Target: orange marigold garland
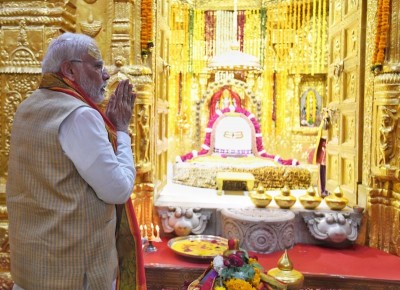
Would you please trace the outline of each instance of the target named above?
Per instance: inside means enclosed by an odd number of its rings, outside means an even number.
[[[372,69],[373,71],[382,67],[385,57],[385,51],[387,47],[387,41],[390,25],[389,26],[390,8],[390,0],[379,0],[378,2],[377,21],[375,41],[375,46],[373,58]]]
[[[153,39],[153,0],[142,0],[141,3],[141,46],[142,50],[147,50],[148,48],[148,43],[151,43]]]

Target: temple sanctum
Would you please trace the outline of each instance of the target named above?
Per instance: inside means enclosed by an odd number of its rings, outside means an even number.
[[[245,1],[231,0],[36,0],[1,0],[0,5],[0,262],[0,289],[12,289],[13,282],[10,273],[6,187],[11,129],[16,108],[39,84],[41,77],[41,63],[50,41],[66,31],[87,34],[98,42],[110,78],[106,92],[113,91],[119,81],[128,78],[134,83],[137,96],[130,131],[137,175],[131,198],[142,233],[148,290],[178,290],[187,282],[197,279],[209,265],[209,260],[191,257],[172,249],[171,242],[193,238],[239,239],[241,248],[259,255],[259,262],[267,269],[275,267],[282,254],[287,252],[295,268],[304,274],[304,289],[400,289],[400,211],[400,95],[400,0],[249,0]]]

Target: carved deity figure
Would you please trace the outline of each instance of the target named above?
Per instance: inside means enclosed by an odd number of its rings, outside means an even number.
[[[307,225],[310,232],[317,240],[321,241],[325,244],[335,247],[347,247],[356,241],[361,220],[361,214],[355,214],[339,212],[320,212],[305,212],[301,213],[302,216]]]
[[[201,208],[195,208],[169,207],[168,212],[162,214],[162,220],[163,228],[164,232],[169,233],[174,231],[176,235],[181,236],[186,236],[191,233],[196,234],[202,234],[206,227],[209,219],[209,215],[203,214]]]
[[[388,108],[384,107],[382,110],[381,121],[381,125],[379,130],[380,138],[380,145],[379,143],[380,155],[379,164],[382,165],[389,166],[390,161],[393,157],[394,153],[395,141],[395,136],[394,131],[397,124],[396,110],[392,110]]]
[[[140,154],[140,162],[145,163],[149,162],[149,128],[149,116],[147,110],[149,110],[145,107],[143,107],[139,113],[139,122],[138,122],[140,133],[140,148],[139,146]]]

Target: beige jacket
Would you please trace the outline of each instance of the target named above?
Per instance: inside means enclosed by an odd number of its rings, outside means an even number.
[[[74,110],[86,104],[69,95],[43,89],[39,89],[20,105],[15,116],[12,130],[7,187],[7,205],[9,217],[9,234],[11,254],[11,272],[14,282],[25,289],[52,290],[71,290],[82,289],[84,275],[86,275],[91,289],[105,290],[109,288],[116,276],[117,256],[115,245],[115,206],[104,202],[98,198],[90,186],[81,178],[73,164],[64,154],[58,139],[59,128],[64,119]]]

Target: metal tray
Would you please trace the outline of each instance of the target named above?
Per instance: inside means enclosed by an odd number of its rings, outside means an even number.
[[[168,246],[171,250],[180,255],[193,258],[204,259],[211,259],[218,255],[222,255],[224,251],[228,248],[228,240],[224,238],[218,236],[206,235],[190,235],[186,236],[173,238],[168,241]]]

